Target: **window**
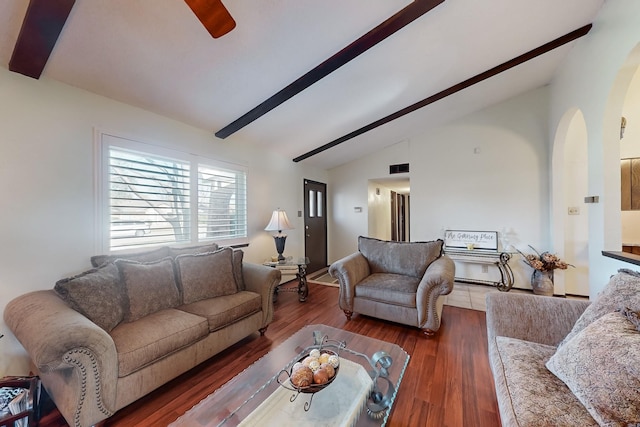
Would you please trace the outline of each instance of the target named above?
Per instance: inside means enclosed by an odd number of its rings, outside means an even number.
[[[102,134],[102,170],[100,182],[102,197],[100,201],[102,218],[100,232],[103,249],[109,251],[169,244],[190,244],[211,241],[224,245],[246,243],[247,237],[246,172],[242,166],[225,164],[197,156],[175,151],[162,150],[152,146]]]
[[[216,168],[201,164],[198,168],[198,236],[200,240],[208,239],[221,240],[247,236],[246,197],[246,178],[245,173],[228,169]]]

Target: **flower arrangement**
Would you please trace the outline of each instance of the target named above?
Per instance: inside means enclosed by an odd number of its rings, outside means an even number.
[[[557,269],[566,269],[570,266],[574,266],[563,261],[556,255],[546,251],[541,253],[530,245],[529,246],[536,254],[525,254],[517,250],[524,257],[523,261],[534,269],[541,271],[551,271]]]

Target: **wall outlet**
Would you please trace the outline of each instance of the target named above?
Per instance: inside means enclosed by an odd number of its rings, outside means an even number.
[[[482,265],[482,273],[488,273],[488,265]]]
[[[580,213],[580,208],[578,207],[568,207],[568,214],[571,215],[579,215]]]

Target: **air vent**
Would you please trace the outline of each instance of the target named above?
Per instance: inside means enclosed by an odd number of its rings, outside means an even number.
[[[405,164],[401,164],[391,165],[389,167],[389,174],[408,173],[409,171],[409,163],[403,163]]]

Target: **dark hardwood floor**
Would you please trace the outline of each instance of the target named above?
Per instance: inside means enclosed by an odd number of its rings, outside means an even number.
[[[324,324],[398,344],[410,354],[411,358],[397,395],[388,426],[484,426],[499,427],[500,423],[495,393],[487,355],[485,312],[445,306],[441,329],[434,338],[424,338],[418,329],[357,315],[348,322],[337,306],[338,288],[310,283],[310,295],[306,302],[300,304],[294,292],[281,292],[275,306],[274,320],[263,338],[256,333],[148,395],[118,412],[103,424],[110,427],[166,426],[274,347],[307,324]],[[67,425],[55,410],[41,419],[41,427],[59,427]]]

